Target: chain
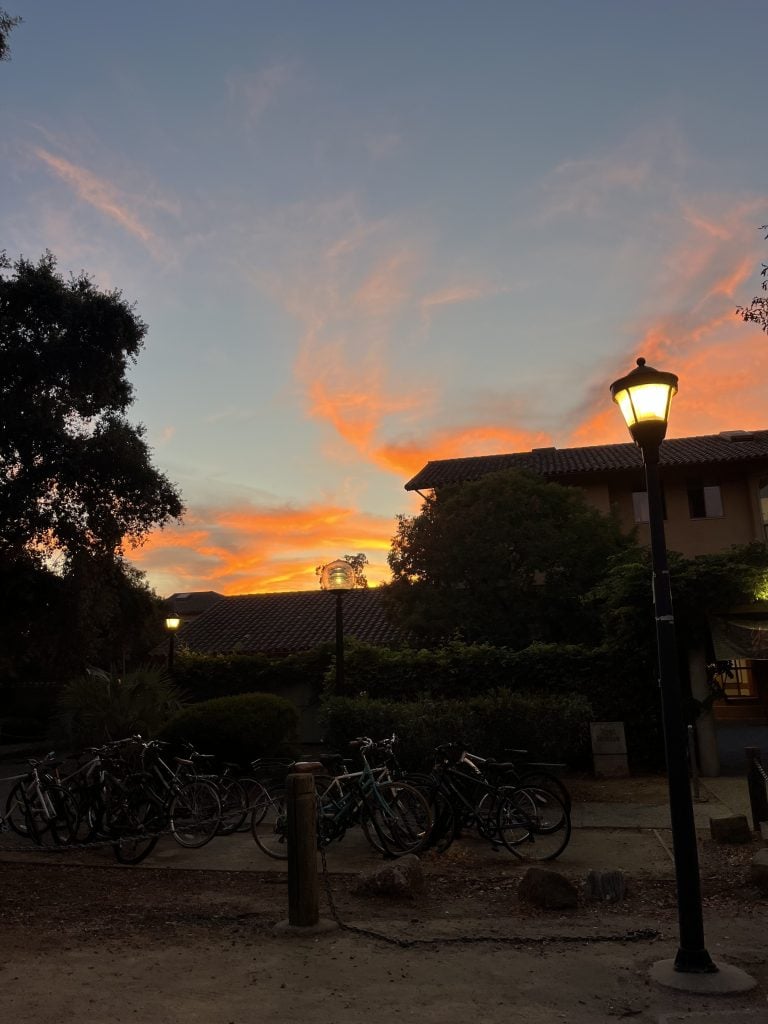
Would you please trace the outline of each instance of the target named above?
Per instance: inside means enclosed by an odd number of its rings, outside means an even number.
[[[652,941],[660,937],[660,931],[649,928],[629,930],[622,933],[615,933],[580,935],[512,936],[466,936],[405,939],[348,924],[341,919],[335,901],[328,870],[325,849],[320,848],[322,874],[328,907],[332,918],[341,930],[381,941],[405,949],[424,946],[470,944],[492,944],[518,946],[534,945],[543,946],[560,943],[582,943],[635,942]]]

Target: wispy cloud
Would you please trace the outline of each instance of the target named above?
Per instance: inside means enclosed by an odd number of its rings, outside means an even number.
[[[273,104],[280,94],[294,78],[297,66],[292,62],[278,62],[256,71],[237,71],[230,74],[226,80],[230,98],[244,108],[247,120],[254,126]]]
[[[681,379],[670,425],[670,436],[696,435],[732,428],[765,428],[765,381],[768,370],[768,348],[760,331],[736,318],[735,307],[743,296],[750,293],[749,281],[758,273],[761,243],[755,227],[767,200],[762,198],[725,206],[720,200],[702,200],[700,206],[687,202],[680,215],[680,236],[663,265],[663,274],[656,291],[658,305],[665,313],[638,318],[631,347],[615,360],[613,368],[615,378],[633,368],[635,356],[644,356],[649,364],[676,372]],[[587,396],[579,414],[580,422],[570,435],[570,444],[596,444],[624,439],[619,418],[606,400],[608,381]]]
[[[178,217],[181,213],[178,204],[171,199],[146,191],[140,196],[133,194],[82,166],[64,157],[41,147],[32,147],[32,154],[73,191],[77,198],[102,214],[140,242],[155,255],[159,256],[162,245],[162,238],[150,225],[140,211],[153,211]]]

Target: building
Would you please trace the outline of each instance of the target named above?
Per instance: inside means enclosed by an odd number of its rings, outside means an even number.
[[[707,436],[665,439],[660,450],[660,474],[665,510],[667,547],[688,557],[725,551],[734,545],[768,541],[768,431],[733,430]],[[704,698],[708,693],[706,664],[713,659],[731,662],[730,674],[720,675],[728,699],[716,703],[713,716],[702,716],[698,723],[700,756],[705,774],[717,774],[720,767],[743,767],[745,746],[768,746],[768,605],[758,602],[746,608],[720,610],[712,618],[712,642],[710,650],[689,652],[691,683],[695,697]],[[474,480],[507,469],[528,470],[560,484],[580,487],[589,503],[605,514],[615,512],[625,529],[636,528],[639,542],[649,544],[647,497],[641,450],[632,442],[568,449],[542,448],[520,453],[431,461],[404,486],[426,497],[444,487]]]

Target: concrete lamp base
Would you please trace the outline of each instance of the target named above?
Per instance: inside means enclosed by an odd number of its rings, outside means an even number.
[[[691,993],[706,995],[723,995],[747,992],[756,986],[756,980],[742,970],[729,964],[721,964],[716,972],[708,973],[696,973],[675,971],[673,958],[658,961],[651,965],[650,976],[653,981],[670,988]]]

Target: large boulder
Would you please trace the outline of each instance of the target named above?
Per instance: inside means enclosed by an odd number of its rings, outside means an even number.
[[[555,871],[536,867],[528,869],[521,879],[518,888],[518,899],[544,909],[571,909],[578,906],[578,892],[573,883],[563,875]]]

